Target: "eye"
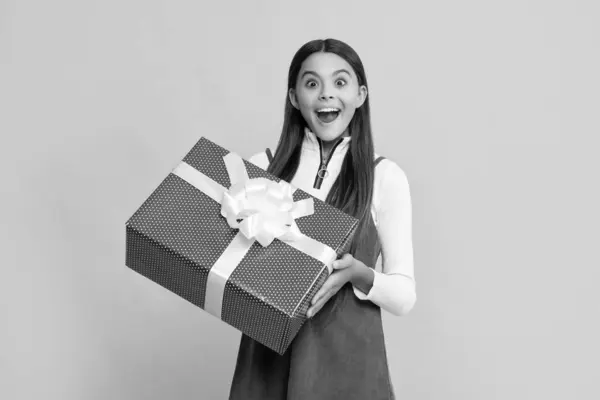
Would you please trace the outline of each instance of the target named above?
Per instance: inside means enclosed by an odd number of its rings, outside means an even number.
[[[337,86],[342,87],[346,85],[348,83],[343,79],[339,79],[335,81],[336,85]]]
[[[317,86],[317,82],[313,80],[308,80],[305,84],[306,87],[313,88]]]

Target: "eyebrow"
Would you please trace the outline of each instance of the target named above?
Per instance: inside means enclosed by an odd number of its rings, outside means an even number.
[[[348,70],[344,69],[338,69],[340,70],[336,70],[332,75],[332,76],[336,75],[340,73],[345,73],[350,76],[352,76]],[[305,75],[311,74],[316,76],[319,77],[319,73],[318,75],[315,71],[310,70],[306,70],[301,76],[302,79]]]

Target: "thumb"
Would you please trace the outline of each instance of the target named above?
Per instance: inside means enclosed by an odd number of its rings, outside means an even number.
[[[334,270],[337,269],[343,269],[348,267],[353,264],[354,259],[351,254],[347,253],[346,252],[343,257],[335,261],[334,261],[332,265]]]

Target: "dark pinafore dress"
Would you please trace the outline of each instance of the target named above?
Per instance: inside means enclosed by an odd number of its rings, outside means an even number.
[[[323,307],[313,318],[307,320],[284,355],[280,355],[245,335],[242,335],[229,400],[394,400],[394,395],[389,375],[380,308],[370,301],[359,300],[353,292],[352,284],[348,283],[334,296]],[[368,234],[361,243],[356,243],[354,257],[370,267],[374,267],[381,249],[376,228],[369,212]],[[381,157],[376,160],[375,166],[380,161]]]

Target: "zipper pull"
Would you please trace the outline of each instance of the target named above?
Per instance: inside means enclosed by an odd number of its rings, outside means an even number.
[[[327,164],[323,163],[317,173],[317,176],[322,179],[326,178],[329,174],[327,170]]]

